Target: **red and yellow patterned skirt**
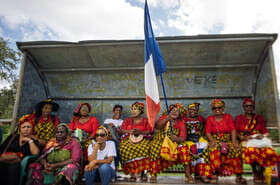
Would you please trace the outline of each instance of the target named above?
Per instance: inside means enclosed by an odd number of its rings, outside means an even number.
[[[150,170],[150,174],[153,175],[157,174],[172,166],[180,163],[181,164],[188,165],[190,161],[190,155],[188,145],[184,143],[179,145],[177,149],[178,150],[177,159],[176,161],[168,161],[162,158],[161,159],[160,152],[161,148],[165,135],[166,137],[166,133],[163,128],[162,130],[161,130],[155,134],[150,144],[150,160],[151,160],[150,164],[151,168]],[[177,135],[178,135],[179,131],[180,130],[174,129],[173,130],[174,134]]]
[[[217,146],[213,148],[209,148],[210,163],[211,169],[212,172],[222,176],[229,176],[233,174],[240,174],[244,171],[242,169],[241,152],[241,148],[235,148],[232,143],[230,139],[230,134],[221,134],[217,135],[215,134],[211,136],[217,141]],[[221,152],[221,148],[222,142],[227,144],[228,148],[228,149],[227,153],[223,153]]]
[[[187,143],[190,149],[190,153],[191,169],[191,173],[194,173],[199,176],[211,177],[212,173],[211,174],[211,169],[209,161],[209,153],[207,149],[207,142],[202,136],[197,143],[191,141],[187,141]],[[197,147],[199,144],[201,148],[197,149]],[[201,150],[203,151],[199,151],[199,149]],[[196,153],[193,152],[197,151],[196,152]],[[201,145],[203,144],[204,146]]]
[[[262,148],[250,147],[243,147],[242,152],[242,156],[244,163],[248,164],[257,163],[262,166],[265,167],[276,165],[276,163],[280,162],[280,158],[279,156],[274,149],[267,147]]]
[[[148,171],[150,169],[150,165],[149,152],[150,142],[149,140],[144,138],[143,140],[138,143],[131,143],[131,142],[128,137],[127,137],[122,140],[121,140],[119,148],[120,152],[120,156],[123,172],[126,174],[132,173],[134,174],[138,174],[146,170]]]

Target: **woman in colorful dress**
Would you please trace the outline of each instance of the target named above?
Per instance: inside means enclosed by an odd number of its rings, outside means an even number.
[[[148,138],[152,132],[152,129],[148,123],[148,119],[141,116],[144,112],[144,103],[136,102],[131,105],[131,117],[126,118],[123,122],[121,127],[121,131],[122,135],[120,144],[119,148],[122,167],[125,174],[130,174],[130,182],[136,182],[138,176],[142,173],[141,177],[141,181],[147,181],[147,177],[146,174],[142,174],[149,169],[150,165],[149,167],[150,162],[149,157],[149,144],[150,142]]]
[[[209,141],[209,146],[210,164],[213,175],[210,183],[217,183],[218,179],[217,175],[228,176],[236,173],[236,183],[242,184],[246,184],[246,180],[242,178],[242,172],[241,151],[241,147],[238,142],[236,136],[236,132],[233,119],[231,115],[224,113],[225,103],[220,99],[214,99],[211,103],[211,107],[214,114],[207,118],[205,132],[207,137]]]
[[[186,183],[194,183],[194,179],[192,177],[190,173],[189,164],[190,160],[189,149],[185,141],[186,139],[186,127],[181,115],[185,114],[185,108],[181,104],[177,103],[169,106],[169,113],[164,113],[159,119],[156,123],[155,128],[155,135],[154,135],[150,145],[150,149],[151,171],[150,169],[151,177],[150,182],[155,183],[157,182],[157,174],[161,172],[165,169],[179,163],[186,166],[185,177],[186,175]],[[169,161],[162,158],[160,154],[161,149],[166,133],[172,141],[179,144],[177,148],[178,151],[177,158],[172,161]],[[170,127],[170,123],[172,127],[172,133]]]
[[[254,113],[255,106],[255,102],[249,98],[245,98],[243,104],[244,114],[236,116],[235,123],[237,132],[240,139],[244,147],[243,148],[242,157],[244,162],[251,165],[253,170],[254,180],[255,183],[264,183],[264,178],[263,173],[265,167],[272,166],[279,162],[279,157],[275,150],[268,146],[264,147],[260,147],[255,145],[246,146],[248,142],[254,140],[261,143],[262,140],[269,135],[268,131],[266,128],[266,124],[262,116]]]
[[[203,117],[198,114],[199,108],[200,103],[193,103],[188,105],[188,115],[183,117],[187,130],[187,138],[186,140],[188,145],[190,149],[191,159],[190,167],[193,174],[194,172],[196,176],[200,178],[202,182],[208,183],[211,173],[209,161],[209,156],[207,150],[208,143],[204,136],[205,136],[204,130],[205,126],[205,121]],[[186,171],[186,167],[185,165],[185,169]]]
[[[70,137],[70,131],[66,124],[59,124],[56,129],[56,137],[51,139],[46,145],[43,151],[43,154],[39,157],[40,163],[33,163],[29,165],[30,170],[29,175],[30,173],[29,181],[26,183],[29,185],[41,185],[45,184],[66,185],[71,185],[75,184],[78,177],[80,167],[79,162],[80,164],[81,155],[82,151],[79,142],[75,139]]]
[[[47,99],[47,100],[42,101],[37,104],[35,109],[35,113],[31,115],[33,123],[34,123],[34,134],[33,138],[39,141],[40,145],[44,146],[55,134],[55,130],[56,126],[60,123],[60,121],[58,117],[54,115],[52,115],[53,112],[57,112],[59,108],[59,105],[52,100],[51,99]]]
[[[36,155],[40,153],[39,146],[39,141],[32,139],[33,125],[30,119],[30,115],[24,115],[19,120],[19,134],[14,133],[7,137],[7,138],[0,147],[0,180],[1,184],[10,185],[18,185],[20,181],[20,170],[21,166],[20,162],[25,156],[32,155]]]
[[[75,133],[76,132],[77,134],[74,134],[79,137],[80,137],[83,150],[84,161],[87,161],[87,149],[96,132],[96,131],[99,126],[99,122],[97,118],[88,114],[91,112],[91,106],[87,103],[80,103],[75,109],[73,113],[73,117],[72,121],[69,125],[69,127],[71,130],[71,131]],[[80,130],[80,134],[77,133],[79,132]]]

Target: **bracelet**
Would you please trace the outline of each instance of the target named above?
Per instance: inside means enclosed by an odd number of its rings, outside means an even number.
[[[30,144],[34,142],[33,139],[31,139],[27,142]]]

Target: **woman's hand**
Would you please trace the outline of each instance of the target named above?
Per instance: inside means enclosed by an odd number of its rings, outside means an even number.
[[[139,135],[143,133],[138,129],[136,127],[134,130],[133,128],[133,134],[135,135]]]
[[[92,160],[89,164],[85,166],[85,171],[91,171],[93,169],[98,168],[97,161],[98,160]]]
[[[46,143],[46,141],[42,139],[40,139],[36,136],[35,135],[31,135],[31,138],[38,141],[40,144],[40,145],[44,146]]]
[[[48,170],[52,171],[56,170],[57,166],[56,164],[49,164],[48,162],[48,167],[49,169]]]
[[[264,138],[264,135],[262,134],[258,134],[255,138],[260,140]]]
[[[109,126],[114,127],[116,126],[112,123],[108,123]]]
[[[239,141],[232,141],[233,145],[233,147],[238,148],[240,148],[240,146],[238,142]]]
[[[57,163],[51,164],[47,162],[44,163],[44,168],[48,171],[55,171],[58,167]]]
[[[216,140],[212,139],[214,140],[210,141],[209,146],[210,148],[214,148],[218,145],[217,144]]]
[[[21,140],[23,143],[28,142],[33,139],[31,137],[27,137],[23,136],[22,138],[21,136]]]
[[[178,137],[174,135],[171,135],[170,139],[174,142],[178,142]]]
[[[95,143],[93,147],[93,149],[97,151],[98,150],[100,149],[100,144],[99,143]]]

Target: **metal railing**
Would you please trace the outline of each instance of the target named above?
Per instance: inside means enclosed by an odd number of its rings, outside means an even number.
[[[11,124],[11,123],[13,119],[0,119],[0,123],[7,124]]]

